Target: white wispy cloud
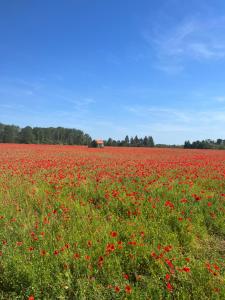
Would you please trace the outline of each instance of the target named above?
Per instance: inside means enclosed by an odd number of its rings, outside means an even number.
[[[173,118],[171,119],[177,118],[175,119],[180,121],[187,122],[191,119],[190,118],[189,115],[179,110],[170,108],[160,107],[143,106],[139,105],[136,105],[132,106],[125,106],[125,109],[130,112],[135,114],[136,116],[143,117],[151,117],[151,116],[155,118],[160,117],[163,119],[167,118],[168,119]]]
[[[146,118],[154,117],[154,119],[160,117],[160,120],[173,120],[173,122],[180,122],[190,124],[199,123],[199,122],[203,123],[205,122],[209,124],[213,123],[214,121],[219,122],[225,122],[225,109],[219,109],[195,110],[185,108],[183,109],[177,109],[166,107],[155,107],[140,105],[134,105],[132,106],[125,106],[124,109],[129,112],[137,116],[137,117]]]
[[[93,99],[95,98],[85,97],[83,98],[78,99],[80,100],[74,99],[69,99],[71,98],[67,99],[70,100],[68,101],[78,106],[90,106],[88,105],[93,104],[97,102]]]
[[[161,28],[159,30],[155,30],[153,34],[144,33],[143,35],[145,40],[156,53],[157,59],[156,67],[168,73],[178,73],[183,70],[186,60],[195,60],[200,61],[225,59],[225,37],[224,33],[225,23],[225,17],[218,17],[207,19],[196,17],[191,17],[173,27],[169,26],[169,29]]]
[[[216,96],[212,98],[214,101],[221,103],[225,102],[225,96]]]

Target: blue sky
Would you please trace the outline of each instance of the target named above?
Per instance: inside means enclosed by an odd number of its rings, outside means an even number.
[[[156,143],[183,143],[185,139],[193,140],[207,138],[225,138],[225,0],[128,0],[19,0],[0,0],[0,122],[22,126],[60,126],[82,129],[94,138],[124,138],[126,134],[134,136],[152,135]]]

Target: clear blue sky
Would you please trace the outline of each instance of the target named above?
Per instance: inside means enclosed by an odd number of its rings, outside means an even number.
[[[82,129],[94,138],[113,138],[120,139],[127,135],[152,135],[156,143],[183,143],[185,139],[225,138],[225,0],[219,0],[60,0],[0,0],[0,122],[22,126],[60,126]]]

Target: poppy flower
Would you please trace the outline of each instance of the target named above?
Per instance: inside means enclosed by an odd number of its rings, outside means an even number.
[[[113,231],[110,233],[111,237],[117,237],[117,235],[118,235],[116,231]]]
[[[168,282],[167,285],[167,290],[172,291],[173,289],[172,285]]]
[[[130,285],[126,285],[125,288],[125,292],[128,294],[130,294],[132,290],[131,286]]]

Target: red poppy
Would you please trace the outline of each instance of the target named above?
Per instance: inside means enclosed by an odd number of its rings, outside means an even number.
[[[170,274],[166,274],[165,279],[167,281],[170,279],[171,275]]]
[[[170,291],[174,290],[173,289],[172,285],[168,282],[167,285],[167,289]]]
[[[185,272],[190,272],[190,268],[188,267],[184,267],[182,270]]]
[[[109,253],[114,251],[115,249],[115,245],[113,243],[109,243],[108,245],[107,243],[106,250],[108,253]]]
[[[110,233],[111,237],[117,237],[117,235],[118,235],[116,231],[113,231]]]
[[[132,289],[130,285],[126,285],[125,288],[125,292],[129,294],[131,293]]]

